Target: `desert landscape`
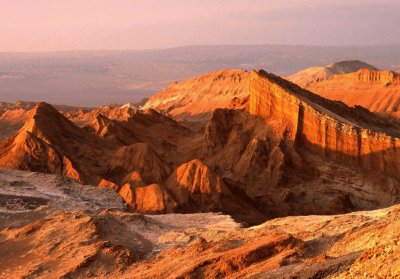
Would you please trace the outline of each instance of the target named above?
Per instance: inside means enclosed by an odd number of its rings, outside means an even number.
[[[398,34],[400,4],[392,0],[338,1],[305,0],[287,1],[180,1],[61,1],[3,2],[4,16],[0,17],[0,209],[0,278],[143,278],[207,279],[212,278],[400,278],[400,38]]]
[[[400,124],[395,117],[390,118],[370,111],[360,102],[351,107],[331,96],[330,100],[308,91],[310,84],[329,87],[329,81],[366,71],[378,71],[361,67],[369,64],[343,60],[340,69],[305,84],[301,80],[315,78],[315,71],[303,71],[297,85],[291,82],[298,73],[285,79],[268,72],[224,69],[172,84],[153,96],[144,104],[111,105],[98,108],[71,107],[29,102],[2,103],[1,124],[9,128],[2,130],[3,139],[0,143],[2,219],[0,266],[4,266],[1,276],[32,277],[106,277],[113,278],[196,277],[267,278],[320,277],[343,278],[379,273],[382,277],[399,275],[398,264],[387,262],[398,254],[396,214],[400,196],[399,168]],[[40,253],[41,257],[31,258],[31,253]],[[9,252],[16,255],[11,262],[8,256]],[[391,72],[395,81],[398,74]]]

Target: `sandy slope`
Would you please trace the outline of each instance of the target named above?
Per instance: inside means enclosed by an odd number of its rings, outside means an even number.
[[[208,73],[203,75],[185,80],[180,82],[176,82],[150,98],[143,107],[150,108],[167,113],[176,119],[184,121],[206,121],[210,119],[213,111],[217,108],[226,108],[240,104],[249,95],[248,88],[248,79],[249,73],[244,70],[234,70],[226,69]]]

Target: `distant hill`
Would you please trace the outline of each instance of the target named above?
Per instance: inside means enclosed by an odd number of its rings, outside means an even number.
[[[179,120],[186,121],[206,121],[210,119],[214,110],[218,108],[227,108],[235,105],[239,106],[244,103],[249,94],[249,86],[248,82],[249,72],[242,70],[236,70],[226,69],[212,72],[196,77],[172,84],[149,99],[144,106],[144,108],[151,108],[169,115]]]
[[[218,46],[191,46],[157,50],[103,51],[86,51],[39,53],[0,53],[0,101],[9,102],[14,102],[18,99],[37,102],[42,101],[55,104],[96,107],[116,102],[120,104],[138,101],[151,96],[173,82],[182,80],[208,72],[224,68],[251,70],[256,69],[265,69],[280,75],[289,75],[302,69],[318,65],[326,65],[333,61],[352,60],[356,59],[370,63],[381,69],[398,70],[400,66],[400,48],[396,46],[373,46],[369,47],[353,46],[339,47],[311,46],[260,45],[248,46],[216,45]]]
[[[350,73],[355,72],[361,69],[379,70],[373,66],[361,61],[355,60],[350,61],[342,61],[331,64],[327,66],[312,67],[300,71],[287,77],[288,80],[302,86],[304,86],[312,82],[317,82],[326,80],[332,77],[333,75]]]
[[[345,62],[336,63],[329,66],[309,68],[287,77],[287,79],[325,98],[343,102],[350,106],[363,106],[371,111],[393,116],[400,118],[400,76],[398,72],[387,70],[379,70],[372,66],[366,63],[358,61],[343,61]],[[338,68],[337,64],[341,64]]]

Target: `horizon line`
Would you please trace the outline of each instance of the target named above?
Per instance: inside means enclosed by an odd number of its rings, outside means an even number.
[[[160,48],[142,48],[106,49],[83,49],[47,50],[19,51],[21,50],[13,51],[0,51],[0,55],[5,54],[40,54],[53,53],[94,52],[145,52],[158,51],[171,50],[183,48],[210,47],[261,47],[265,46],[276,47],[306,47],[329,48],[356,47],[360,48],[379,47],[400,47],[400,43],[384,44],[350,44],[336,45],[312,44],[308,45],[304,44],[279,44],[272,43],[270,44],[203,44],[183,45],[170,47]]]

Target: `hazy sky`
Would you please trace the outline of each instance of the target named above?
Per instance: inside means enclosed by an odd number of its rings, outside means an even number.
[[[35,51],[97,49],[127,49],[162,48],[186,45],[227,44],[290,44],[323,45],[364,44],[400,44],[400,0],[222,0],[0,0],[0,51]]]

